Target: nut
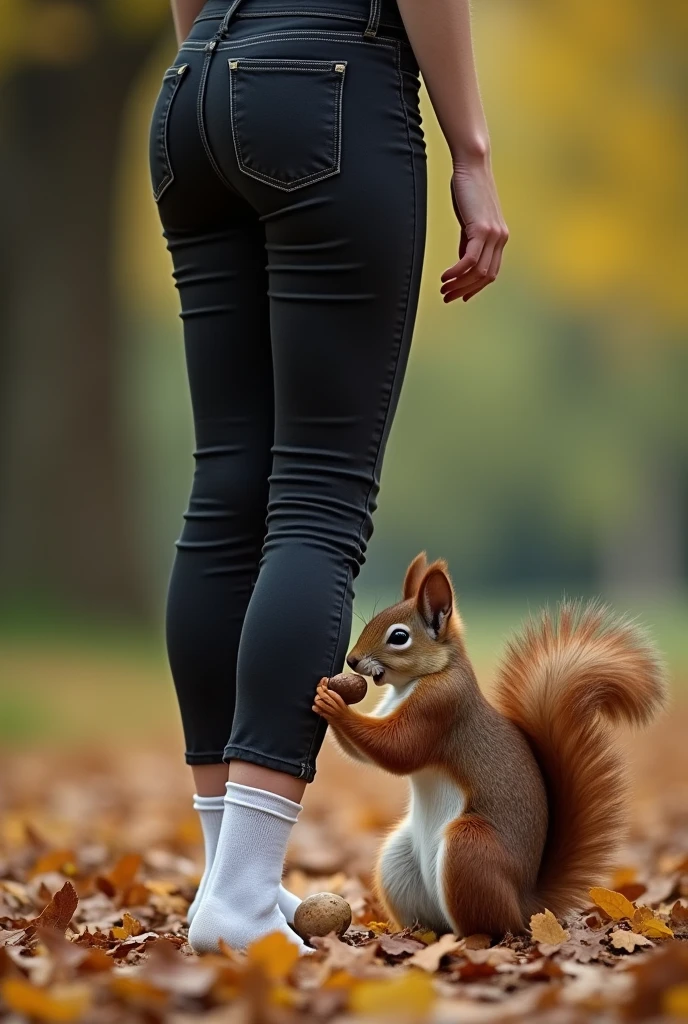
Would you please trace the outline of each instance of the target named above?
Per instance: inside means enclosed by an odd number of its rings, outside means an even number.
[[[339,694],[347,705],[359,703],[366,696],[367,690],[367,683],[364,677],[360,675],[351,673],[341,673],[332,677],[328,681],[328,688]]]
[[[301,902],[297,908],[294,917],[294,929],[306,942],[315,936],[324,936],[333,932],[340,936],[344,934],[350,925],[352,918],[351,908],[345,899],[335,894],[327,892],[322,892],[313,895]]]

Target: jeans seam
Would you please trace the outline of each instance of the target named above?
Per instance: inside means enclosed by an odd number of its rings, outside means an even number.
[[[360,547],[362,534],[368,512],[369,505],[382,448],[382,444],[390,412],[395,385],[398,374],[404,330],[408,315],[408,309],[416,257],[417,209],[417,183],[414,162],[413,146],[411,141],[407,111],[403,91],[403,81],[401,73],[400,48],[396,48],[396,62],[399,90],[403,112],[410,157],[411,173],[413,184],[413,227],[411,243],[411,258],[404,300],[404,309],[396,354],[396,359],[385,410],[377,444],[377,451],[372,469],[373,477],[365,500],[361,522],[356,543]],[[339,642],[343,617],[344,601],[352,567],[348,565],[344,588],[340,600],[339,626],[330,668],[330,676],[334,667],[334,658]],[[316,723],[307,757],[309,763],[320,723]]]
[[[158,203],[165,191],[174,180],[174,173],[169,155],[168,140],[168,120],[173,103],[180,84],[188,69],[188,64],[184,64],[176,68],[170,68],[163,76],[163,83],[170,80],[174,83],[165,111],[160,130],[160,137],[163,143],[165,155],[165,167],[166,173],[157,187],[153,191],[154,201]]]
[[[392,48],[396,49],[398,54],[401,45],[400,41],[389,37],[377,37],[366,39],[355,33],[317,31],[319,30],[294,30],[284,33],[263,33],[248,37],[242,40],[220,43],[215,49],[225,51],[246,46],[258,45],[265,41],[287,41],[291,39],[313,39],[336,40],[359,45]],[[207,43],[190,41],[183,44],[180,50],[206,50]]]
[[[345,71],[332,71],[335,76],[335,116],[333,128],[333,161],[330,167],[301,177],[287,183],[247,166],[243,160],[237,128],[235,86],[235,78],[233,74],[232,61],[228,59],[230,82],[230,123],[237,162],[240,171],[253,179],[266,183],[283,191],[293,191],[337,174],[341,171],[341,111]],[[294,70],[304,73],[319,73],[323,70],[322,65],[332,65],[338,62],[328,61],[286,60],[283,58],[244,58],[248,61],[264,61],[263,66],[253,67],[253,71]],[[297,64],[319,64],[319,67],[293,67]]]
[[[303,777],[304,763],[299,761],[293,761],[271,755],[247,746],[227,743],[223,753],[223,758],[227,756],[227,750],[239,751],[239,754],[230,755],[230,759],[235,758],[241,759],[240,755],[244,753],[253,755],[255,758],[259,758],[266,762],[273,762],[291,768],[300,769],[300,773],[297,777]],[[264,767],[270,767],[266,763]]]
[[[202,145],[213,170],[223,184],[235,194],[236,190],[225,176],[216,161],[210,147],[205,128],[203,109],[209,68],[215,48],[207,51],[201,74],[197,103],[197,125]]]

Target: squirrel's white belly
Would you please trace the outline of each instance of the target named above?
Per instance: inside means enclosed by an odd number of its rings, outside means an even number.
[[[410,775],[411,793],[408,820],[414,850],[428,894],[437,902],[437,907],[444,917],[448,917],[442,893],[443,889],[441,882],[445,842],[444,837],[446,826],[462,814],[465,807],[465,797],[461,790],[443,774],[430,767]]]

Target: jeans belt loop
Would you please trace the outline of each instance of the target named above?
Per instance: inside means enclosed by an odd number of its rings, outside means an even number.
[[[381,0],[371,0],[370,5],[370,10],[368,23],[364,32],[364,36],[370,38],[374,38],[376,35],[379,27],[380,17]]]

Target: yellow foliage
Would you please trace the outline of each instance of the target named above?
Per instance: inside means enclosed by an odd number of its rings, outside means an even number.
[[[636,909],[634,905],[626,897],[621,894],[602,887],[594,887],[589,890],[589,894],[594,903],[604,911],[612,920],[633,919]]]
[[[298,948],[281,932],[273,932],[254,942],[247,949],[248,960],[250,964],[260,967],[267,978],[274,982],[281,982],[286,978],[299,957]]]
[[[662,1007],[664,1014],[675,1017],[688,1019],[688,983],[683,983],[670,988],[664,993],[662,1001]]]
[[[570,938],[570,933],[562,927],[550,910],[545,909],[544,913],[534,914],[530,920],[530,927],[533,940],[538,943],[542,943],[548,945],[558,945],[566,941]]]
[[[349,998],[349,1008],[354,1012],[365,1014],[400,1014],[417,1015],[426,1013],[430,1008],[434,999],[434,990],[430,976],[422,971],[411,969],[406,973],[389,981],[363,981],[352,988]]]
[[[673,931],[660,919],[656,917],[651,909],[645,906],[641,906],[635,910],[632,920],[632,926],[635,931],[649,938],[668,938],[673,937]]]
[[[61,1024],[80,1020],[90,1005],[90,996],[88,991],[83,985],[74,985],[44,989],[37,988],[21,978],[6,978],[0,985],[0,990],[3,1000],[9,1009],[25,1017],[37,1018],[43,1021]]]

